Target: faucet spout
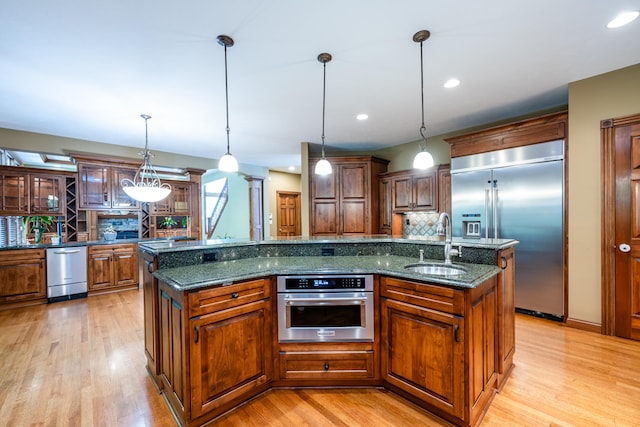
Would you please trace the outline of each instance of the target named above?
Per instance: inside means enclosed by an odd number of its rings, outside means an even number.
[[[456,256],[458,253],[458,251],[451,248],[452,234],[451,219],[447,212],[442,212],[439,217],[437,224],[437,229],[438,233],[444,232],[445,234],[444,256],[445,264],[451,264],[451,256],[453,251]]]

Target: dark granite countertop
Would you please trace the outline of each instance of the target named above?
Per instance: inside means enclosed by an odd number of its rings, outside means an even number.
[[[356,244],[361,243],[408,243],[412,244],[421,243],[433,245],[444,245],[444,238],[440,236],[436,237],[417,237],[405,238],[385,236],[368,236],[362,237],[340,236],[334,237],[330,236],[314,237],[288,237],[271,238],[259,241],[226,239],[222,240],[160,240],[140,242],[140,248],[154,254],[169,252],[186,251],[198,249],[240,247],[268,245],[300,245],[329,243],[333,244],[346,243]],[[511,239],[467,239],[454,237],[451,242],[455,246],[460,245],[471,248],[482,248],[498,250],[503,249],[516,245],[519,241]]]
[[[156,241],[159,239],[148,239],[135,238],[131,239],[119,239],[111,241],[104,240],[100,240],[76,242],[65,242],[58,245],[46,244],[33,244],[23,245],[1,246],[0,251],[5,250],[37,249],[44,249],[58,247],[66,247],[89,246],[103,245],[139,243]],[[165,239],[160,240],[165,242]]]
[[[229,284],[234,282],[275,275],[323,274],[381,274],[406,279],[423,281],[452,287],[473,288],[499,273],[500,269],[496,266],[483,264],[454,263],[453,265],[468,270],[465,274],[450,276],[429,276],[404,269],[406,265],[418,263],[416,258],[388,255],[380,256],[306,256],[251,258],[201,264],[155,271],[154,275],[160,280],[180,291],[194,290],[203,287]],[[425,260],[425,263],[434,263],[443,264],[440,260]]]

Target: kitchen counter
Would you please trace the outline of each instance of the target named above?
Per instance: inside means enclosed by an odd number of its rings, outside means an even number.
[[[320,256],[252,258],[202,264],[198,265],[159,270],[155,274],[158,279],[170,285],[179,291],[183,291],[274,275],[331,274],[381,274],[406,279],[421,280],[453,287],[473,288],[501,271],[494,265],[456,263],[452,265],[468,270],[465,274],[444,276],[440,275],[427,275],[406,270],[404,266],[417,263],[417,258],[388,255],[382,256]],[[433,263],[443,264],[438,260],[425,260],[424,264]]]
[[[462,256],[452,258],[454,265],[464,267],[466,274],[445,276],[427,275],[406,270],[405,266],[418,263],[420,251],[424,253],[425,263],[443,263],[444,240],[440,237],[402,239],[385,236],[313,238],[277,238],[260,241],[232,240],[210,240],[176,241],[158,240],[139,243],[139,250],[152,254],[158,258],[158,269],[154,275],[177,290],[186,290],[273,275],[302,274],[359,274],[366,273],[383,274],[405,279],[426,280],[447,286],[468,288],[476,286],[500,271],[496,266],[496,252],[516,245],[518,241],[507,239],[453,239],[453,247],[462,247]]]

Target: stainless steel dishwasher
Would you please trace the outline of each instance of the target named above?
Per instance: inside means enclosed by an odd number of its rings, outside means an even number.
[[[48,248],[46,252],[47,270],[47,296],[49,302],[86,297],[87,295],[87,253],[85,245],[75,247],[64,247]]]

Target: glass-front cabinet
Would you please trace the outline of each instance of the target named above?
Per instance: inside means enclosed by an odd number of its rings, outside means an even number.
[[[118,208],[139,209],[139,203],[128,196],[122,189],[120,183],[122,179],[127,178],[133,180],[136,170],[127,168],[115,167],[97,164],[80,164],[78,167],[79,185],[79,207],[83,209],[105,209]]]
[[[28,198],[28,192],[27,175],[19,173],[15,173],[3,172],[0,176],[0,208],[3,215],[19,215],[28,214],[29,201]]]
[[[181,214],[190,215],[191,209],[191,183],[170,182],[171,186],[171,193],[165,199],[151,204],[151,212],[153,215],[168,214]]]
[[[43,174],[41,175],[32,174],[30,177],[31,201],[31,214],[62,215],[64,212],[64,198],[62,195],[65,188],[65,182],[63,177]]]

